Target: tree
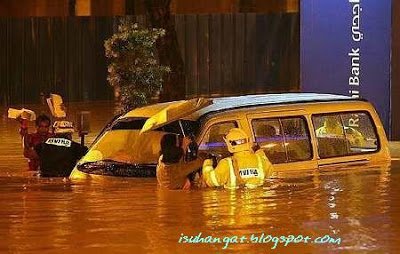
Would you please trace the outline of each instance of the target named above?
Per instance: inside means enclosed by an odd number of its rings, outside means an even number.
[[[166,33],[164,37],[157,41],[157,45],[160,63],[168,66],[171,68],[171,72],[165,80],[163,88],[159,98],[163,101],[167,101],[184,99],[186,94],[185,87],[184,65],[178,44],[175,28],[174,20],[171,18],[170,7],[171,0],[145,0],[144,2],[146,7],[148,19],[150,20],[152,26],[165,29]]]
[[[159,94],[162,86],[164,75],[170,71],[169,66],[160,65],[157,58],[156,41],[165,35],[165,29],[147,28],[141,28],[130,20],[124,19],[119,26],[117,32],[110,38],[105,41],[105,54],[111,61],[108,67],[108,77],[107,79],[116,92],[117,100],[119,103],[118,113],[123,113],[140,106],[148,104],[152,98]]]

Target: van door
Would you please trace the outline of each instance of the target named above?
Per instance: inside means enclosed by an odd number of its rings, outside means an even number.
[[[275,171],[302,170],[312,170],[318,167],[314,149],[312,144],[309,119],[304,110],[280,111],[267,111],[260,113],[247,114],[248,123],[252,133],[251,140],[263,150],[273,164]]]

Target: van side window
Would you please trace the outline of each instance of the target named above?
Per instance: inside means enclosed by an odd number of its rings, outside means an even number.
[[[341,119],[340,114],[332,114],[330,115],[323,115],[313,116],[312,118],[314,126],[318,144],[318,150],[320,158],[327,158],[339,156],[344,156],[348,154],[346,139],[344,133],[344,128]]]
[[[350,147],[350,153],[355,154],[367,152],[373,152],[378,151],[379,147],[378,140],[375,127],[374,128],[373,123],[369,115],[365,113],[349,113],[341,115],[345,126],[345,132],[346,138],[349,142]]]
[[[294,118],[289,118],[281,119],[283,130],[285,137],[288,160],[289,162],[309,160],[312,159],[312,151],[311,140],[306,121],[304,118],[296,117],[292,117]]]
[[[274,164],[308,160],[312,159],[312,152],[310,140],[310,137],[305,119],[301,117],[287,117],[289,118],[271,119],[256,119],[252,121],[252,126],[256,143],[263,149],[270,161]]]
[[[318,149],[320,158],[326,158],[371,152],[377,151],[379,146],[376,132],[370,117],[368,113],[362,112],[356,112],[352,113],[346,113],[326,114],[316,115],[312,117],[318,144]]]
[[[279,163],[283,163],[287,161],[285,149],[284,144],[284,138],[281,131],[280,123],[278,119],[258,119],[252,121],[252,126],[254,134],[255,141],[261,149],[263,149],[266,155],[270,161],[274,164]]]
[[[238,126],[237,122],[233,121],[228,121],[226,122],[216,123],[209,128],[199,146],[199,151],[203,151],[217,155],[221,156],[223,158],[229,156],[229,152],[227,148],[224,140],[224,136],[233,128],[237,128]]]

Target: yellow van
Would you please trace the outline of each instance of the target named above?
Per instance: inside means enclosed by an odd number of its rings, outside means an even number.
[[[263,149],[277,171],[316,169],[328,166],[373,165],[390,161],[390,154],[387,140],[383,126],[373,106],[367,101],[339,95],[304,93],[285,93],[202,99],[161,103],[135,109],[113,121],[98,138],[84,157],[79,162],[71,174],[70,179],[95,178],[102,176],[113,176],[132,177],[155,176],[155,170],[159,155],[161,137],[166,133],[173,133],[185,135],[193,135],[199,146],[199,152],[212,154],[219,159],[229,155],[223,138],[231,128],[239,127],[247,132],[255,147]]]

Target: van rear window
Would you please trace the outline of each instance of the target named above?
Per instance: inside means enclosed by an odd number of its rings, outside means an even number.
[[[308,160],[312,159],[312,151],[309,132],[307,126],[306,120],[302,117],[288,117],[284,118],[270,118],[254,119],[251,123],[256,143],[262,148],[269,159],[274,164],[292,162]]]
[[[312,119],[318,144],[318,150],[320,158],[327,158],[375,152],[379,150],[379,143],[376,132],[376,129],[368,112],[343,112],[345,113],[321,114],[312,116]]]

